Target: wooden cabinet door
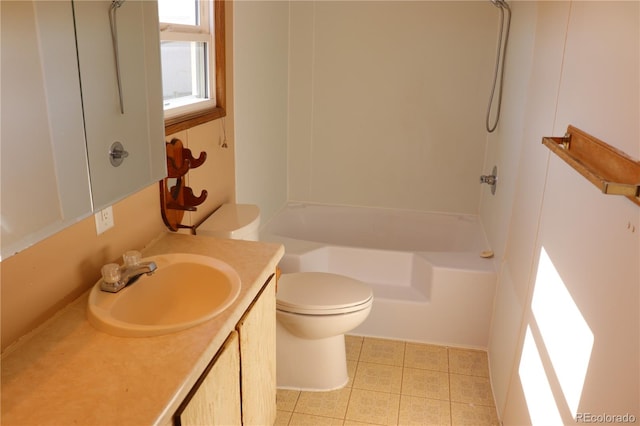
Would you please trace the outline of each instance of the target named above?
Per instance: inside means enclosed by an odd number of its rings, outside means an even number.
[[[271,425],[276,421],[276,332],[275,299],[275,280],[273,275],[245,315],[238,324],[238,330],[240,339],[241,378],[242,400],[242,422],[244,426]]]
[[[179,409],[175,421],[176,426],[233,425],[240,425],[241,421],[239,377],[240,372],[238,334],[235,330],[230,335],[223,346],[216,355],[194,387],[192,392]]]

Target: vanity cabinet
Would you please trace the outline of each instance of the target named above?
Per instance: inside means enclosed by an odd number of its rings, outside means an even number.
[[[272,276],[263,287],[225,342],[197,382],[192,391],[177,411],[174,422],[175,426],[234,425],[273,425],[276,417],[276,361],[275,276]]]
[[[238,376],[240,369],[240,354],[238,340],[238,333],[234,331],[230,335],[196,384],[193,391],[179,409],[176,418],[176,426],[228,425],[241,425],[240,396],[240,390]]]
[[[205,323],[173,333],[151,337],[118,337],[99,331],[87,321],[89,291],[58,312],[40,328],[22,339],[2,355],[0,404],[0,424],[57,425],[176,425],[180,418],[181,424],[272,425],[275,417],[276,400],[275,365],[275,270],[284,253],[283,245],[261,242],[246,242],[166,232],[145,248],[144,257],[175,253],[186,253],[214,257],[236,269],[242,285],[238,297],[224,312]],[[212,417],[196,417],[195,413],[208,412]]]
[[[243,425],[272,425],[276,420],[276,323],[275,292],[275,274],[263,288],[251,307],[239,322],[237,328],[240,340],[241,367],[242,411]]]

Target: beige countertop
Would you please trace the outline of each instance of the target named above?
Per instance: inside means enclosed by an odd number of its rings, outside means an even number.
[[[166,234],[143,251],[144,256],[166,253],[188,253],[208,255],[226,262],[235,268],[240,275],[242,286],[240,294],[232,306],[211,320],[190,329],[162,336],[141,338],[128,338],[112,336],[94,329],[86,319],[87,292],[33,333],[5,352],[2,359],[1,420],[2,425],[133,425],[170,424],[175,411],[271,274],[284,253],[283,246],[267,243],[227,240],[178,234]]]

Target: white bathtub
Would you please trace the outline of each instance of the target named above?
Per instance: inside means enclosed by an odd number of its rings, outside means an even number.
[[[427,213],[401,210],[304,204],[289,204],[265,226],[261,233],[261,240],[280,242],[285,245],[285,255],[280,264],[283,273],[302,271],[322,271],[342,274],[368,283],[374,291],[374,304],[369,318],[351,334],[457,346],[487,348],[496,279],[494,260],[482,258],[479,253],[488,249],[483,228],[477,216]]]

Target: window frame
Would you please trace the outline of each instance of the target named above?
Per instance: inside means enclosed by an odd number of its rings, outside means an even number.
[[[215,105],[171,117],[164,120],[165,130],[165,135],[170,135],[222,117],[226,117],[226,66],[225,43],[225,0],[213,0],[214,8],[213,14],[214,24],[213,44],[215,52],[215,70],[209,70],[215,72],[215,88],[210,89],[215,91]]]

